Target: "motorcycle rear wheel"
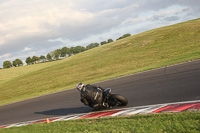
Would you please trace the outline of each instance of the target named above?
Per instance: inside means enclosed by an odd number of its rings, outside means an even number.
[[[111,99],[113,99],[111,100],[115,102],[116,106],[126,106],[128,104],[128,100],[124,97],[118,94],[112,94],[111,98],[112,97]]]

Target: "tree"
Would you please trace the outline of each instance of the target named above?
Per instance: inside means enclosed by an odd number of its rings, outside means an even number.
[[[13,61],[12,65],[16,67],[17,65],[16,59],[15,61]]]
[[[32,61],[31,57],[26,58],[26,61],[24,61],[28,64],[26,65],[29,65],[33,63],[33,59]]]
[[[100,44],[103,45],[108,43],[106,41],[102,41]]]
[[[85,47],[81,46],[76,46],[74,50],[74,52],[75,54],[85,51]]]
[[[17,65],[18,66],[22,66],[23,64],[23,63],[20,59],[16,59],[15,61]]]
[[[46,57],[42,55],[38,58],[42,59],[46,59]]]
[[[12,67],[12,65],[10,61],[4,61],[3,66],[3,68],[8,68]]]
[[[72,54],[75,54],[85,51],[85,47],[81,46],[77,46],[75,47],[71,47],[70,50]]]
[[[75,48],[76,47],[71,47],[70,49],[70,53],[73,54],[74,54]]]
[[[131,36],[131,34],[127,33],[129,34],[124,34],[123,36],[124,38],[127,37]]]
[[[61,54],[61,49],[57,49],[57,53],[59,56],[60,58]]]
[[[39,57],[35,56],[33,56],[32,59],[32,61],[36,63],[36,61],[39,61]]]
[[[117,39],[117,40],[125,38],[130,36],[132,35],[128,33],[126,34],[125,34]]]
[[[61,57],[66,57],[68,53],[69,56],[71,54],[70,49],[71,48],[63,47],[61,50]]]
[[[48,61],[51,61],[52,59],[52,57],[50,53],[48,53],[46,57]]]
[[[41,62],[45,62],[46,61],[46,57],[42,55],[39,57],[39,58]]]
[[[48,54],[50,54],[52,60],[56,60],[55,59],[54,51],[52,51]]]
[[[58,50],[54,50],[53,54],[55,59],[57,59],[55,60],[59,59],[59,51]]]
[[[89,44],[87,47],[86,45],[86,50],[91,49],[95,47],[98,47],[99,45],[99,43],[93,43]]]
[[[112,39],[108,39],[108,42],[106,43],[110,43],[114,41]]]
[[[61,57],[61,53],[62,53],[61,49],[56,49],[58,50],[55,50],[50,53],[53,59],[57,60],[58,59]]]

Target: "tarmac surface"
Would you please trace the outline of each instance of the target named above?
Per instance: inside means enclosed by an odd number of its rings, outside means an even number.
[[[167,103],[187,101],[200,100],[200,59],[195,61],[187,62],[175,65],[152,70],[139,73],[109,80],[97,83],[94,84],[105,88],[112,88],[112,93],[120,94],[124,96],[128,99],[129,103],[126,107],[133,107]],[[86,113],[94,111],[92,108],[85,106],[80,102],[79,92],[75,89],[68,90],[43,96],[7,105],[0,106],[0,125],[3,125],[21,122],[41,119],[62,116],[73,114],[77,114]]]

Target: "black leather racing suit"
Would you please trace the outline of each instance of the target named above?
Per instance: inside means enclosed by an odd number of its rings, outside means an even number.
[[[81,102],[82,102],[86,105],[92,107],[96,109],[99,109],[101,105],[100,105],[103,99],[103,95],[104,89],[100,87],[98,87],[94,85],[87,84],[87,85],[82,88],[84,89],[82,89],[80,94],[81,98]]]

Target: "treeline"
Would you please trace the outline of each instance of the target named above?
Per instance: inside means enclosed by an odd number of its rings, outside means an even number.
[[[99,44],[100,43],[92,43],[86,46],[87,47],[79,46],[68,48],[69,47],[64,47],[61,49],[57,49],[47,54],[46,56],[42,55],[40,57],[36,56],[31,57],[27,57],[25,61],[27,64],[28,65],[36,64],[39,63],[43,63],[53,61],[59,60],[76,54],[93,48],[97,47],[101,45],[107,44],[113,42],[113,40],[111,39],[106,40],[108,41],[103,41]],[[3,66],[3,68],[7,68],[23,66],[23,62],[19,59],[17,59],[12,62],[12,63],[9,61],[4,61]],[[131,36],[131,34],[127,33],[129,34],[125,34],[117,39],[118,40]]]

